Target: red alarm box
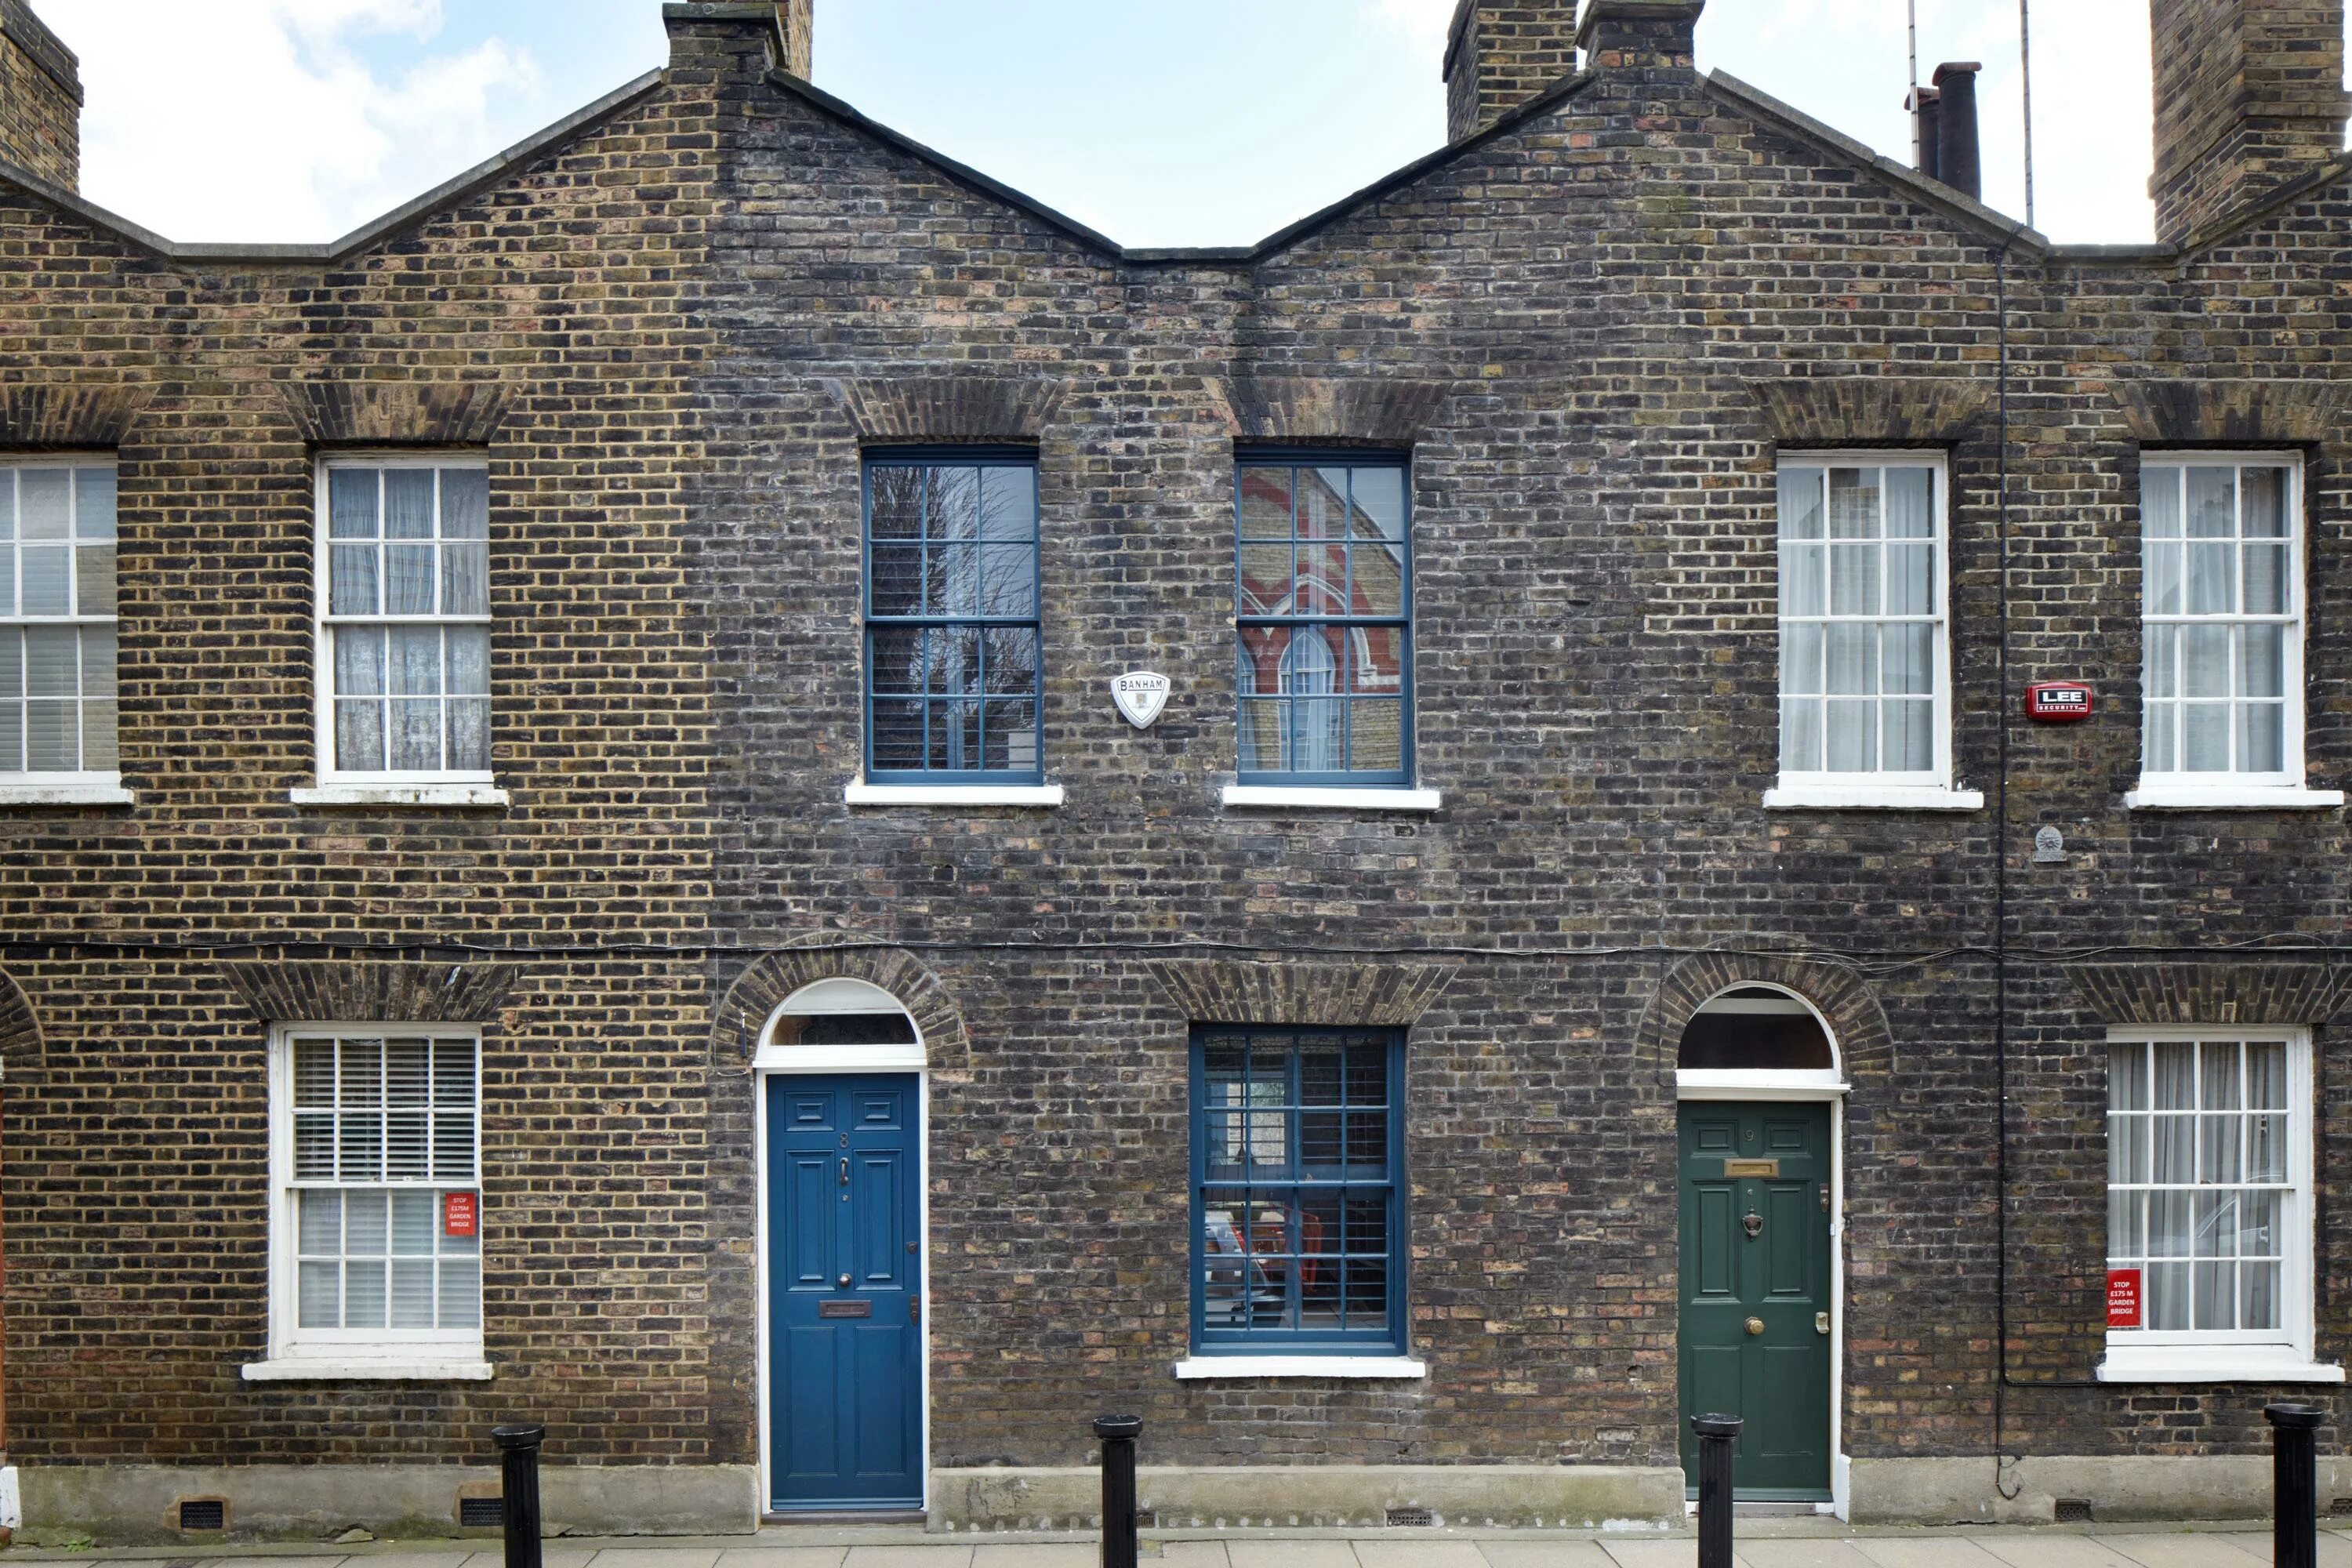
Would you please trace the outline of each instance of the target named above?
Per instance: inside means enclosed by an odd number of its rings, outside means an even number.
[[[2027,689],[2026,712],[2031,719],[2046,721],[2074,721],[2090,717],[2094,709],[2094,691],[2087,684],[2069,681],[2046,681],[2031,684]]]

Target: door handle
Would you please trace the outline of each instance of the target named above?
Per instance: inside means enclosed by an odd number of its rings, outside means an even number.
[[[852,1283],[852,1276],[847,1273],[843,1273],[838,1276],[837,1286],[841,1289],[849,1289]]]
[[[1817,1334],[1827,1336],[1830,1331],[1830,1314],[1826,1311],[1819,1311],[1814,1314],[1814,1327]]]
[[[1745,1320],[1745,1332],[1751,1336],[1762,1335],[1766,1326],[1761,1318],[1751,1316]]]
[[[849,1162],[844,1157],[840,1160],[839,1179],[839,1184],[845,1187],[849,1184]]]

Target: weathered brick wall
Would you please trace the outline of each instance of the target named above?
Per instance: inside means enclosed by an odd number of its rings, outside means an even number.
[[[547,1420],[556,1460],[742,1461],[744,1438],[714,1432],[704,1100],[711,841],[705,796],[711,718],[682,551],[700,438],[691,368],[709,344],[695,303],[720,121],[769,56],[765,27],[682,25],[669,78],[582,133],[414,225],[327,263],[161,257],[35,200],[0,203],[0,380],[12,398],[54,384],[136,390],[121,446],[122,775],[134,808],[0,810],[0,963],[27,994],[43,1037],[38,1066],[10,1059],[4,1125],[9,1448],[26,1463],[240,1463],[308,1458],[483,1461],[486,1426],[520,1414]],[[266,1355],[267,1024],[228,979],[228,963],[428,952],[469,968],[511,954],[520,975],[484,1021],[483,1214],[488,1384],[241,1383],[238,1367]],[[313,423],[341,408],[378,440],[384,411],[490,417],[493,756],[506,809],[297,808],[287,792],[312,782]]]
[[[24,0],[0,0],[0,157],[69,191],[77,186],[79,169],[79,121],[82,100],[76,57],[43,25]]]
[[[1463,0],[1454,12],[1443,67],[1447,96],[1449,141],[1459,141],[1485,128],[1576,69],[1576,0]]]

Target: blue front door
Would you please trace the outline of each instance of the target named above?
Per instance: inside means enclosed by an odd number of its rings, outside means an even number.
[[[922,1502],[919,1100],[913,1075],[770,1078],[767,1089],[771,1346],[772,1506],[776,1510],[917,1509]]]

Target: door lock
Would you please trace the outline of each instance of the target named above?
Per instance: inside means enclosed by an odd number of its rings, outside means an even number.
[[[1830,1331],[1830,1314],[1826,1311],[1819,1311],[1814,1314],[1814,1327],[1817,1334],[1827,1335]]]
[[[1751,1336],[1762,1335],[1766,1325],[1760,1318],[1750,1316],[1745,1321],[1745,1331]]]
[[[1748,1237],[1753,1238],[1759,1237],[1764,1226],[1764,1218],[1759,1214],[1751,1209],[1744,1217],[1741,1223]]]
[[[911,1324],[919,1324],[921,1320],[921,1304],[919,1296],[910,1294],[908,1299],[909,1321]]]
[[[847,1273],[843,1273],[838,1276],[837,1286],[841,1289],[849,1289],[852,1283],[852,1276]]]

